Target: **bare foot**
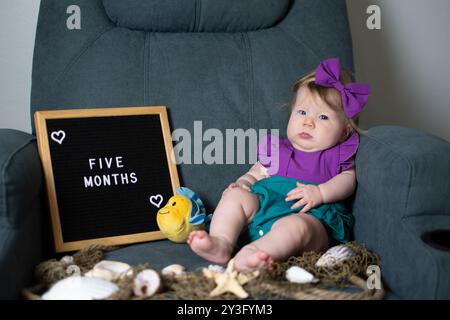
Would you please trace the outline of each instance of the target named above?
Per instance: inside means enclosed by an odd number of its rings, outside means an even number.
[[[257,270],[266,268],[270,269],[273,263],[272,257],[267,253],[251,245],[247,245],[238,252],[235,257],[235,266],[237,271],[244,272],[251,272]]]
[[[190,246],[192,250],[200,256],[209,261],[222,264],[227,262],[230,258],[232,250],[232,247],[225,238],[210,236],[208,233],[202,230],[197,231],[193,231],[189,234],[187,242]]]

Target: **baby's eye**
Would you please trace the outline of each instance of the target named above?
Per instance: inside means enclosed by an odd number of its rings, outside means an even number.
[[[297,111],[299,115],[306,115],[306,111],[300,109],[300,110]]]
[[[328,120],[329,119],[328,116],[324,115],[320,115],[319,118],[319,119],[324,120]]]

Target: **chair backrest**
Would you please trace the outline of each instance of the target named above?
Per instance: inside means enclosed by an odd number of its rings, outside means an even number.
[[[302,75],[312,70],[324,58],[339,57],[344,67],[351,71],[353,67],[351,42],[345,0],[164,0],[41,0],[34,53],[31,102],[31,117],[36,110],[157,105],[167,105],[171,129],[185,128],[194,135],[194,120],[204,133],[208,128],[217,128],[226,138],[225,129],[280,129],[280,135],[284,135],[288,112],[281,107],[290,100],[292,84]],[[182,164],[178,167],[181,183],[197,192],[209,209],[216,204],[224,187],[244,173],[249,166],[247,156],[245,164],[230,165],[212,164]]]

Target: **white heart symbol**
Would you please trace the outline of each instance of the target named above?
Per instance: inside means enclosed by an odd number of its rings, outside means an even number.
[[[163,200],[163,199],[162,195],[158,194],[158,195],[151,196],[149,199],[151,204],[152,204],[159,208]]]
[[[51,139],[60,144],[62,144],[63,140],[64,140],[66,135],[64,131],[60,130],[59,131],[55,131],[51,133]]]

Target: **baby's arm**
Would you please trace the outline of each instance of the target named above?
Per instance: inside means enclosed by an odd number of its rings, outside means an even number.
[[[249,186],[253,185],[255,182],[268,177],[267,170],[262,164],[258,161],[251,167],[249,171],[239,178],[237,179],[236,183],[243,183]]]
[[[304,206],[300,212],[300,213],[304,213],[317,206],[323,203],[329,203],[342,200],[353,194],[356,186],[356,181],[355,168],[350,169],[342,172],[326,182],[319,185],[307,185],[297,182],[297,187],[292,190],[287,194],[286,201],[290,201],[296,199],[300,199],[291,208],[293,209],[299,207]]]
[[[355,190],[356,186],[356,179],[355,168],[350,169],[342,172],[331,179],[325,183],[319,185],[320,192],[324,203],[330,203],[346,199],[347,198],[352,195]]]
[[[230,184],[227,190],[236,187],[241,187],[247,190],[250,190],[251,184],[252,186],[255,182],[268,177],[267,170],[262,164],[258,161],[251,167],[249,171],[237,179],[234,183]]]

